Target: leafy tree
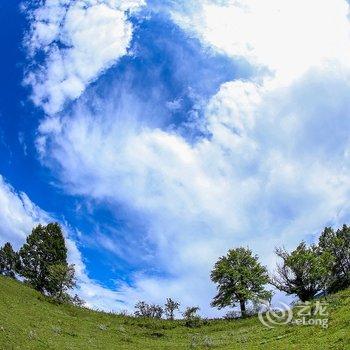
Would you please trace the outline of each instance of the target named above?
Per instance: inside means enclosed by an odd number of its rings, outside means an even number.
[[[170,320],[174,320],[174,314],[176,310],[179,310],[180,304],[180,303],[175,301],[168,297],[165,306],[165,311],[166,317]]]
[[[213,300],[212,305],[219,308],[223,308],[229,306],[234,307],[238,301],[239,303],[242,316],[246,316],[246,305],[248,301],[252,301],[258,299],[269,299],[271,296],[271,292],[265,290],[265,286],[269,281],[267,269],[258,262],[258,257],[253,255],[251,250],[244,248],[229,249],[227,256],[221,257],[215,265],[211,273],[211,278],[213,282],[217,284],[218,293]]]
[[[137,310],[134,312],[135,316],[140,317],[150,317],[150,312],[149,310],[150,306],[144,301],[138,301],[135,306],[135,310]]]
[[[277,274],[272,280],[273,285],[280,290],[285,292],[290,295],[293,294],[297,295],[302,302],[310,300],[319,292],[326,289],[329,279],[329,268],[332,262],[332,258],[330,254],[326,253],[320,253],[318,247],[314,245],[307,247],[304,241],[294,250],[289,254],[285,249],[279,248],[276,249],[276,255],[282,259],[282,264],[277,265]]]
[[[19,251],[20,261],[20,273],[26,280],[30,284],[36,289],[44,293],[52,293],[54,290],[49,271],[50,266],[60,264],[67,266],[67,250],[63,234],[61,228],[58,223],[51,223],[46,226],[39,225],[33,229],[31,234],[27,237],[26,242]]]
[[[336,292],[350,287],[350,227],[344,225],[343,227],[335,232],[332,228],[328,227],[325,228],[319,239],[319,248],[321,253],[328,253],[332,255],[333,261],[331,267],[331,278],[328,290],[330,292]]]
[[[49,274],[48,277],[49,285],[48,290],[49,294],[59,301],[64,301],[66,295],[68,290],[73,288],[76,286],[75,273],[74,265],[58,264],[53,265],[49,266],[48,270]]]
[[[152,318],[161,319],[163,315],[164,311],[162,307],[160,305],[152,304],[150,307],[150,317]]]
[[[190,319],[197,316],[197,312],[201,309],[197,306],[193,306],[195,307],[187,307],[185,311],[183,313],[183,317],[186,319]]]
[[[163,308],[161,306],[153,304],[149,304],[143,301],[139,301],[135,306],[136,311],[134,312],[135,316],[140,317],[158,318],[159,319],[161,318],[164,312]]]
[[[15,278],[15,273],[18,267],[18,255],[13,249],[10,243],[8,241],[4,246],[0,248],[0,274],[6,276],[10,277]]]

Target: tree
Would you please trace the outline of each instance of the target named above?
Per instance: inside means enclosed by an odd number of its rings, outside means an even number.
[[[20,263],[20,273],[26,280],[30,284],[39,291],[45,293],[52,293],[52,281],[50,281],[49,267],[53,265],[60,264],[67,266],[67,250],[63,234],[61,228],[58,223],[51,223],[46,226],[39,225],[33,229],[31,234],[27,237],[26,242],[19,251]]]
[[[59,301],[63,302],[66,298],[67,292],[68,290],[73,288],[76,286],[75,273],[74,265],[57,264],[49,266],[48,270],[49,274],[48,277],[49,285],[48,290],[49,294]]]
[[[150,305],[143,301],[138,301],[135,306],[135,310],[136,310],[134,313],[136,317],[150,317]]]
[[[319,248],[321,253],[328,253],[332,255],[333,259],[331,267],[331,279],[328,288],[329,293],[336,292],[348,288],[350,285],[350,227],[344,225],[343,227],[335,232],[332,228],[328,227],[325,228],[319,239]]]
[[[10,243],[8,241],[4,246],[0,248],[0,274],[9,277],[15,278],[15,273],[18,267],[18,255],[13,249]]]
[[[265,290],[265,286],[269,281],[267,269],[258,262],[258,257],[253,255],[251,250],[242,247],[229,250],[227,256],[221,257],[215,265],[211,273],[211,278],[213,282],[217,284],[218,294],[213,298],[212,306],[223,308],[228,306],[235,307],[238,301],[239,303],[242,316],[246,316],[246,303],[251,300],[262,299],[267,299],[271,297],[271,292]]]
[[[179,310],[180,304],[180,303],[175,301],[168,297],[164,308],[166,316],[169,320],[174,320],[174,312],[177,310]]]
[[[158,305],[154,304],[149,304],[143,301],[139,301],[135,306],[136,311],[134,312],[135,316],[140,317],[158,318],[158,319],[162,318],[164,311],[162,307]]]
[[[302,302],[310,300],[319,292],[326,289],[329,278],[329,268],[332,262],[332,258],[330,254],[326,253],[320,253],[318,247],[314,245],[307,247],[304,241],[294,250],[290,254],[284,248],[277,248],[275,252],[282,260],[282,264],[277,265],[277,274],[271,281],[274,286],[280,290],[290,295],[293,294],[297,295]]]
[[[152,318],[161,319],[163,315],[164,311],[162,307],[161,306],[156,304],[152,304],[151,306],[150,304],[150,317]]]
[[[198,316],[197,313],[200,309],[198,306],[194,306],[192,307],[187,307],[185,311],[183,313],[183,317],[186,319],[190,319]]]

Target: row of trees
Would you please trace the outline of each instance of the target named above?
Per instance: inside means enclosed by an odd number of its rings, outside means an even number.
[[[0,274],[13,278],[17,275],[21,276],[27,284],[44,294],[52,297],[61,302],[66,301],[81,305],[82,301],[76,296],[73,298],[67,293],[70,289],[74,288],[76,284],[74,265],[69,265],[67,261],[67,250],[62,230],[58,223],[51,223],[46,226],[39,225],[33,229],[31,234],[27,237],[26,241],[19,251],[15,252],[10,243],[6,243],[0,250]]]
[[[161,319],[164,315],[167,320],[174,320],[176,311],[180,312],[180,303],[168,297],[165,304],[163,307],[159,305],[153,304],[149,304],[143,301],[139,301],[135,306],[134,317],[141,317],[150,318]],[[185,326],[192,328],[200,326],[204,320],[198,315],[198,311],[201,309],[197,306],[191,306],[193,307],[188,307],[181,313],[183,318],[185,321]]]
[[[345,225],[336,231],[327,226],[322,233],[317,244],[309,245],[302,241],[295,250],[290,252],[283,248],[278,248],[274,251],[281,260],[277,267],[275,275],[269,276],[267,269],[261,265],[257,257],[250,249],[238,248],[230,250],[226,256],[220,258],[212,270],[211,277],[212,281],[217,284],[218,293],[213,300],[212,306],[220,308],[233,307],[239,304],[242,316],[246,316],[246,306],[249,301],[254,303],[260,300],[270,300],[273,293],[265,288],[269,283],[289,295],[295,295],[303,302],[311,300],[319,293],[325,294],[337,292],[350,286],[350,227]]]
[[[160,319],[164,314],[168,320],[174,320],[175,314],[176,311],[179,310],[180,304],[179,302],[175,301],[168,297],[164,306],[164,307],[154,304],[149,304],[143,301],[139,301],[135,306],[135,313],[134,313],[136,317],[145,317],[156,318]]]
[[[320,236],[318,243],[308,246],[305,242],[301,242],[295,250],[290,252],[283,248],[278,248],[274,251],[281,260],[277,267],[275,275],[270,276],[266,268],[259,261],[258,256],[254,255],[250,249],[241,247],[229,250],[228,254],[220,258],[215,265],[211,273],[211,280],[217,284],[217,293],[212,302],[212,306],[220,308],[240,306],[242,316],[247,315],[247,306],[249,302],[257,303],[262,300],[271,300],[273,291],[265,289],[269,284],[290,295],[295,295],[303,302],[310,300],[320,293],[324,294],[337,292],[350,286],[350,227],[345,225],[336,231],[327,226]],[[38,225],[27,238],[25,243],[16,253],[9,242],[0,248],[0,274],[10,277],[22,276],[23,280],[42,293],[50,296],[61,302],[68,301],[82,306],[83,301],[76,296],[72,298],[67,292],[76,286],[74,266],[67,263],[67,249],[61,227],[56,223],[51,223],[46,226]],[[175,312],[179,310],[181,304],[169,298],[163,307],[159,305],[149,304],[143,301],[136,304],[135,316],[144,317],[161,318],[165,315],[167,319],[173,320]],[[185,319],[192,319],[196,317],[198,307],[191,307],[186,309],[183,315]]]

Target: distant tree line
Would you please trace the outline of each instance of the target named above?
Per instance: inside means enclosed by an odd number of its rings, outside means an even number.
[[[137,317],[150,318],[161,319],[164,314],[167,320],[175,320],[175,312],[180,312],[180,303],[168,297],[163,307],[159,305],[155,304],[149,304],[144,301],[140,301],[135,305],[135,309],[134,316]],[[185,321],[185,325],[189,327],[196,327],[200,325],[203,321],[197,312],[201,309],[197,306],[188,307],[182,312],[182,316]]]
[[[26,283],[42,293],[51,297],[60,302],[70,302],[80,306],[84,302],[77,296],[71,297],[67,292],[76,286],[76,282],[74,265],[69,265],[67,261],[67,250],[63,233],[59,223],[51,223],[46,226],[42,225],[35,227],[27,238],[23,246],[16,253],[9,242],[0,248],[0,274],[6,276],[13,278],[17,275],[23,278]]]

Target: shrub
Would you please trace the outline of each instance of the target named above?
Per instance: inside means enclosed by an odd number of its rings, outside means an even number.
[[[197,306],[193,306],[195,307],[187,307],[185,311],[184,310],[183,315],[185,322],[185,326],[191,328],[193,328],[200,327],[202,323],[201,317],[196,313],[201,309]]]

